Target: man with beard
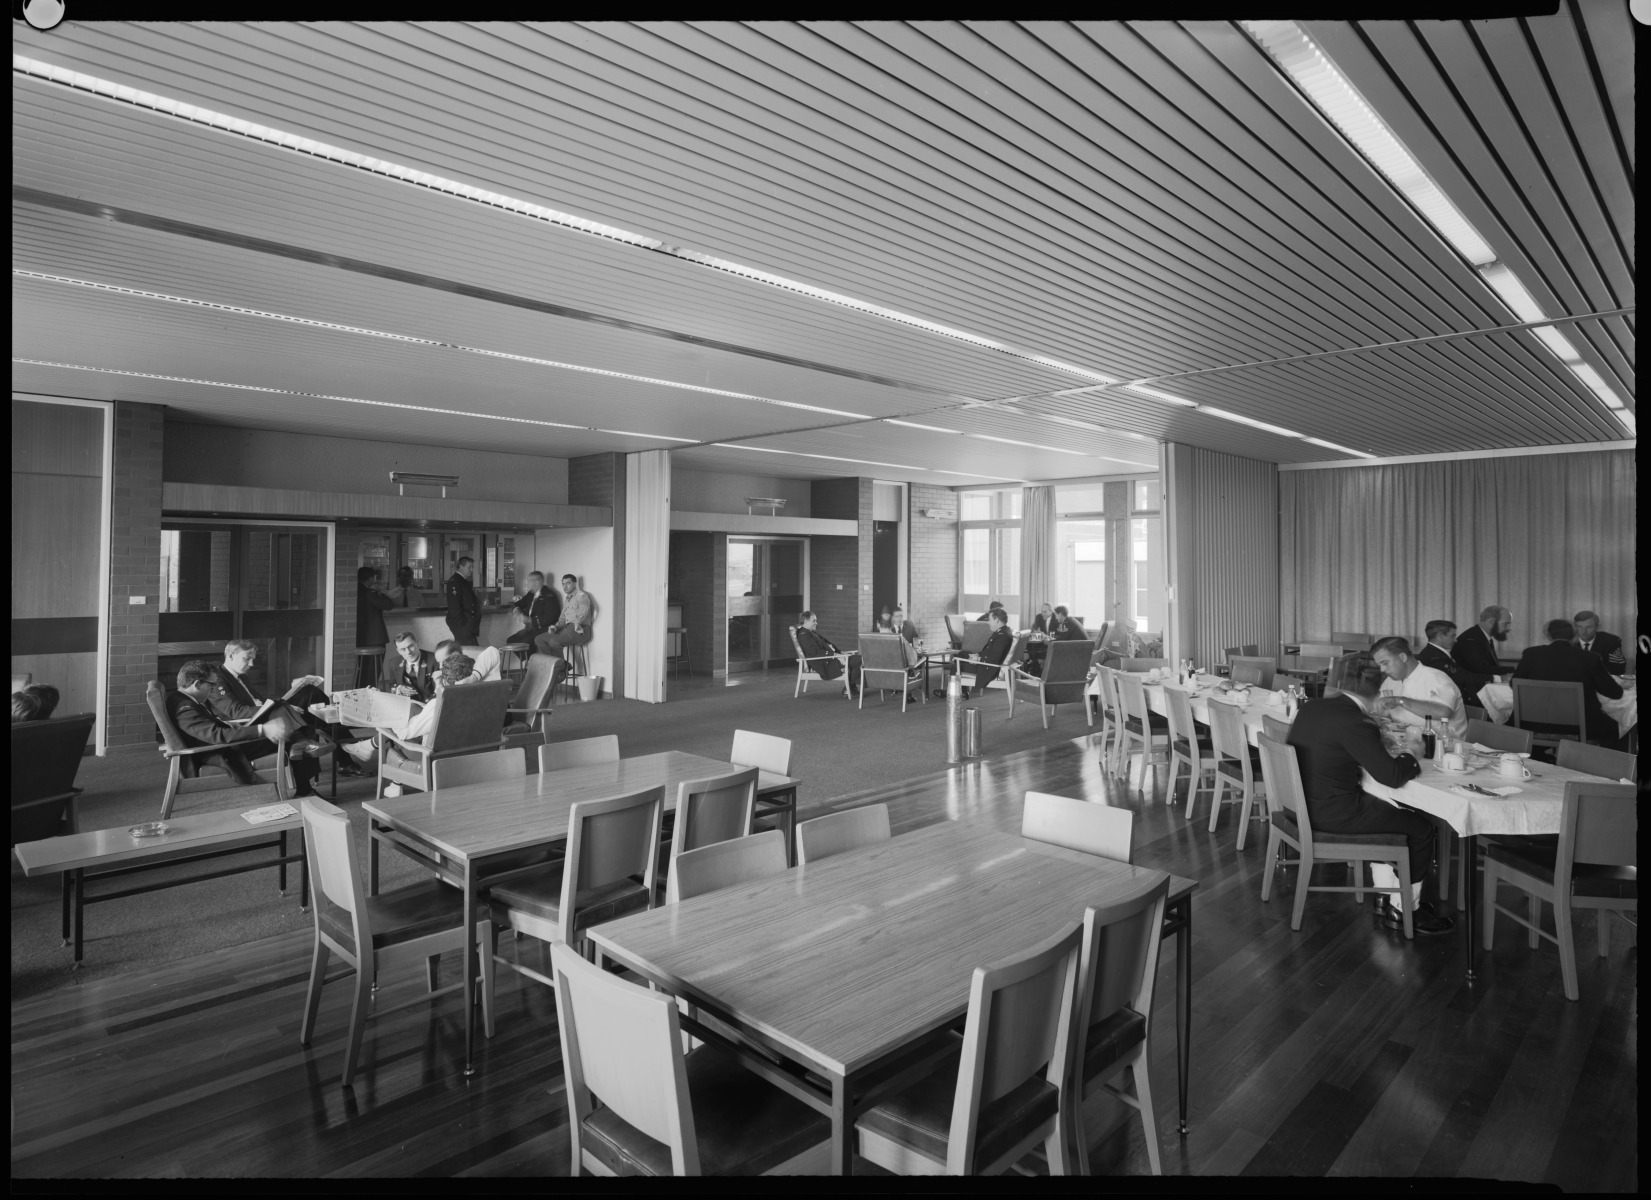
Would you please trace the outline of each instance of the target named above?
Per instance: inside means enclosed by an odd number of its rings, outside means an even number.
[[[1460,671],[1488,677],[1494,681],[1502,674],[1497,652],[1497,647],[1507,639],[1511,626],[1511,611],[1497,604],[1484,608],[1476,625],[1469,627],[1458,636],[1450,653]]]

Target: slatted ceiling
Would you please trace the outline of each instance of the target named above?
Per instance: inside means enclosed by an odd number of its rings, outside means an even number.
[[[1625,157],[1630,177],[1634,171],[1636,150],[1635,117],[1635,52],[1638,30],[1625,5],[1606,3],[1589,3],[1576,6],[1581,27],[1577,29],[1577,36],[1599,69],[1599,83],[1619,131],[1618,150]],[[1560,23],[1555,18],[1544,18],[1542,24],[1549,27]]]
[[[943,412],[926,414],[917,419],[921,423],[956,432],[1007,438],[1093,455],[1127,459],[1147,463],[1156,460],[1156,447],[1153,443],[1113,434],[1061,425],[1035,413],[1009,413],[997,408],[980,408],[959,412]],[[910,431],[894,425],[903,432],[917,432],[921,437],[924,431]]]
[[[1005,478],[999,466],[978,475],[963,474],[965,468],[956,463],[946,463],[946,472],[880,466],[875,468],[847,463],[832,459],[773,454],[713,446],[672,449],[672,462],[688,470],[749,475],[777,475],[789,478],[822,479],[854,474],[874,474],[876,478],[896,482],[911,482],[950,487],[1000,483]],[[891,460],[877,456],[857,455],[886,462]]]

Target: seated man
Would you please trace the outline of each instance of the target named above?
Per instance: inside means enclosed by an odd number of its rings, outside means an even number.
[[[527,591],[511,606],[527,620],[524,626],[514,632],[506,639],[508,643],[523,645],[525,654],[530,656],[536,649],[536,638],[553,630],[560,620],[562,605],[555,591],[546,585],[544,574],[534,570],[527,577]]]
[[[1445,673],[1456,685],[1465,702],[1479,704],[1478,694],[1487,683],[1505,683],[1504,677],[1497,674],[1486,675],[1469,670],[1456,661],[1452,653],[1457,641],[1457,624],[1444,620],[1435,620],[1427,623],[1424,632],[1429,642],[1415,656],[1424,665]]]
[[[997,600],[991,600],[986,611],[977,619],[981,621],[989,621],[993,611],[1004,611],[1002,603]]]
[[[1621,749],[1621,740],[1615,720],[1601,709],[1600,696],[1618,700],[1622,695],[1622,688],[1611,675],[1598,655],[1573,644],[1575,629],[1571,622],[1559,619],[1548,622],[1545,630],[1549,644],[1526,648],[1512,678],[1582,683],[1588,741],[1614,749]],[[1564,728],[1531,723],[1528,727],[1539,733],[1562,732]]]
[[[1406,725],[1423,727],[1429,717],[1434,719],[1437,734],[1446,738],[1460,740],[1466,737],[1467,719],[1460,690],[1446,673],[1423,664],[1411,655],[1408,640],[1394,636],[1379,640],[1371,649],[1372,656],[1386,678],[1376,707],[1378,712],[1389,714]]]
[[[225,690],[217,665],[194,659],[184,664],[177,676],[177,689],[167,695],[165,702],[169,714],[187,746],[224,745],[223,753],[201,757],[221,764],[238,782],[249,784],[259,782],[252,761],[276,752],[275,744],[291,726],[273,714],[270,720],[254,725],[233,726],[214,713],[214,703],[224,704]],[[313,755],[317,745],[308,741],[294,741],[288,747],[296,795],[314,795],[313,784],[319,773],[319,759]]]
[[[1309,816],[1315,831],[1328,834],[1397,833],[1405,837],[1416,910],[1412,920],[1417,933],[1440,934],[1453,928],[1452,920],[1438,915],[1433,905],[1420,903],[1422,884],[1433,862],[1435,827],[1429,816],[1362,792],[1361,769],[1385,786],[1398,787],[1420,775],[1420,764],[1410,754],[1388,755],[1373,716],[1383,675],[1371,655],[1357,654],[1346,660],[1339,691],[1303,705],[1290,730],[1287,743],[1296,748]],[[1372,879],[1377,886],[1398,889],[1398,874],[1387,864],[1371,864]],[[1388,898],[1382,910],[1384,921],[1394,928],[1402,927],[1399,907]]]
[[[540,651],[561,656],[564,646],[587,644],[591,639],[592,633],[590,624],[593,610],[591,597],[579,588],[576,576],[564,573],[561,583],[566,598],[560,616],[551,630],[535,637],[534,644]]]
[[[249,718],[267,699],[246,677],[257,658],[257,647],[252,641],[237,639],[226,644],[219,679],[224,689],[223,698],[214,707],[218,715],[228,721]],[[326,704],[329,698],[324,689],[324,679],[316,675],[306,675],[294,679],[281,701],[293,720],[306,727],[302,738],[319,748],[332,743],[333,738],[325,721],[308,711],[313,704]],[[338,768],[346,774],[356,773],[352,763],[341,759]],[[357,738],[370,738],[370,731],[356,731]]]
[[[1611,674],[1620,675],[1626,671],[1626,659],[1621,639],[1617,635],[1599,631],[1599,615],[1587,609],[1575,614],[1573,621],[1575,636],[1573,644],[1600,657]]]
[[[998,676],[1002,664],[1010,652],[1015,639],[1007,627],[1007,613],[1000,607],[989,611],[988,615],[991,626],[991,632],[985,645],[975,657],[979,662],[954,661],[951,668],[956,672],[966,668],[972,672],[976,688],[983,689]],[[964,686],[963,696],[966,700],[970,695],[969,687]],[[936,696],[943,696],[945,692],[936,690]]]
[[[502,678],[501,656],[497,648],[488,646],[480,648],[472,660],[474,664],[475,682],[497,681]],[[434,651],[434,657],[438,667],[449,657],[455,654],[463,653],[463,648],[453,640],[447,639],[438,643]]]
[[[922,656],[922,639],[913,623],[907,619],[903,607],[897,606],[891,611],[890,624],[892,629],[901,635],[905,662],[908,668],[917,666]]]
[[[1510,610],[1503,606],[1492,604],[1483,609],[1476,624],[1462,631],[1452,647],[1452,656],[1462,670],[1490,680],[1500,672],[1499,651],[1509,635],[1512,619]]]
[[[410,697],[422,701],[428,701],[434,694],[433,678],[436,668],[434,656],[429,652],[420,650],[413,633],[403,632],[395,638],[396,658],[387,660],[384,674],[378,685],[379,690]]]
[[[1054,607],[1053,618],[1046,632],[1050,640],[1056,641],[1071,640],[1086,640],[1088,636],[1087,632],[1076,618],[1071,617],[1065,605]]]
[[[830,680],[843,675],[843,662],[833,656],[843,653],[833,643],[818,632],[818,617],[811,609],[800,614],[800,622],[796,632],[797,644],[805,657],[811,661],[805,665],[823,679]],[[852,697],[859,688],[860,656],[856,651],[848,657],[848,674],[846,695]]]
[[[45,684],[34,684],[12,694],[12,723],[18,723],[50,719],[60,699],[58,688]]]
[[[440,711],[442,694],[447,688],[466,685],[477,681],[474,661],[462,653],[450,653],[444,660],[436,677],[434,698],[399,726],[388,726],[390,732],[403,741],[419,742],[433,729]],[[394,765],[411,761],[395,744],[388,744],[386,750],[387,760]],[[385,797],[396,797],[402,795],[400,784],[390,783],[385,786],[384,793]]]

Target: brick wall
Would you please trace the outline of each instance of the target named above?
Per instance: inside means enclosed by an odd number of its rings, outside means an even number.
[[[332,652],[332,672],[328,682],[332,690],[341,690],[354,686],[357,662],[355,648],[357,616],[356,579],[359,552],[360,534],[354,527],[341,523],[336,526],[334,546],[334,583],[332,601],[334,613]],[[381,586],[389,586],[394,582],[381,579]]]
[[[154,746],[155,730],[144,695],[146,684],[155,677],[157,664],[163,436],[163,406],[116,402],[114,420],[110,584],[110,631],[108,673],[107,741],[110,748]],[[134,595],[145,598],[141,606],[128,603]]]
[[[616,454],[606,453],[570,459],[568,463],[568,504],[613,507],[615,503]]]
[[[945,645],[948,640],[944,615],[960,611],[957,574],[959,496],[945,488],[914,483],[909,485],[910,555],[910,611],[908,615],[929,645]],[[945,520],[936,520],[921,515],[923,509],[949,514]]]
[[[858,577],[856,630],[869,631],[875,621],[873,584],[874,576],[874,537],[873,504],[874,482],[868,478],[861,478],[857,481],[856,514],[859,528],[858,541]]]
[[[810,575],[812,609],[819,617],[821,632],[845,651],[858,649],[858,631],[869,626],[869,622],[862,626],[859,620],[858,584],[860,579],[860,539],[851,537],[817,536],[811,537],[811,564]]]

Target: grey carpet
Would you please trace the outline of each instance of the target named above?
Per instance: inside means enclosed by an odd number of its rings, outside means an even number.
[[[729,757],[734,730],[742,728],[792,739],[800,809],[946,768],[944,701],[914,702],[901,714],[898,695],[868,695],[864,712],[842,697],[840,686],[818,683],[795,701],[790,673],[739,675],[731,688],[701,680],[673,682],[669,702],[661,706],[626,700],[562,703],[552,719],[552,741],[617,732],[625,756],[677,749],[720,760]],[[12,858],[12,995],[21,998],[134,969],[308,927],[312,920],[298,909],[296,877],[290,876],[288,896],[279,897],[272,868],[91,906],[83,967],[71,972],[72,950],[60,946],[60,878],[25,879]],[[166,769],[159,755],[144,749],[84,760],[77,782],[82,789],[81,829],[119,828],[157,818]],[[990,758],[1088,733],[1079,705],[1061,706],[1045,733],[1035,705],[1019,705],[1011,722],[1004,693],[996,690],[970,704],[983,710],[983,747]],[[356,826],[358,847],[365,855],[366,823],[359,802],[372,796],[371,780],[340,778],[339,800]],[[418,879],[420,868],[399,855],[387,853],[382,858],[383,886],[392,887]],[[180,797],[177,813],[231,806],[220,794]],[[158,870],[132,882],[165,879]],[[169,868],[173,875],[204,868]]]

